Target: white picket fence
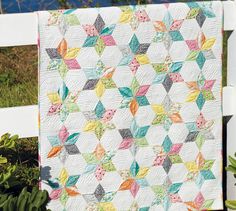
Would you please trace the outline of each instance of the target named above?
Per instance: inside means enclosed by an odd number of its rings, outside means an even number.
[[[236,1],[223,1],[224,9],[224,31],[233,31],[228,40],[228,55],[227,78],[227,86],[223,88],[223,116],[232,116],[227,125],[227,154],[234,154],[236,151]],[[36,45],[38,41],[38,32],[37,13],[22,13],[20,14],[8,14],[0,15],[0,47],[4,47],[28,45]],[[0,108],[0,135],[8,132],[12,134],[17,134],[21,137],[33,137],[38,136],[38,105],[32,105],[30,106],[25,106],[6,108]],[[235,180],[231,174],[227,174],[227,194],[229,199],[236,199],[236,187],[234,186]],[[0,97],[1,99],[1,92]]]

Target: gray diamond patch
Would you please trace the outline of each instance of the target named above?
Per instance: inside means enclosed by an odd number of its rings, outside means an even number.
[[[100,202],[103,197],[105,194],[105,192],[102,186],[100,185],[102,184],[99,184],[96,189],[94,193],[95,196],[99,202]]]

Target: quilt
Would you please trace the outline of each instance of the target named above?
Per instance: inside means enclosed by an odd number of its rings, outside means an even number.
[[[49,192],[51,200],[48,207],[53,211],[65,210],[70,211],[178,211],[217,210],[222,209],[222,178],[221,174],[222,156],[222,117],[221,106],[222,54],[222,3],[217,1],[200,2],[140,5],[132,6],[44,11],[38,13],[39,23],[39,90],[40,136],[41,187]]]

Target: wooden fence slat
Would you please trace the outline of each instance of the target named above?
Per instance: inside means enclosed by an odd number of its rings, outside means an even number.
[[[12,134],[17,134],[21,137],[33,137],[38,136],[38,107],[37,105],[34,105],[30,106],[22,106],[18,107],[4,108],[0,109],[0,135],[4,135],[3,134],[8,132]]]
[[[6,14],[0,15],[0,47],[20,46],[25,45],[36,45],[37,43],[38,33],[37,14],[35,13],[21,13],[19,14]]]

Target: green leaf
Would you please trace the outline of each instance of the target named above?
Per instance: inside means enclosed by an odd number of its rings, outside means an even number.
[[[226,200],[225,203],[226,207],[230,208],[228,209],[236,210],[236,200]]]
[[[19,138],[17,137],[19,136],[15,135],[11,137],[10,138],[10,134],[3,134],[5,135],[1,136],[0,143],[0,149],[3,148],[11,149],[15,147],[15,141]]]
[[[5,188],[9,188],[10,187],[7,181],[12,175],[12,173],[16,170],[16,166],[14,165],[10,166],[8,166],[6,170],[6,172],[0,173],[0,184],[4,184]]]
[[[4,145],[4,149],[5,148],[11,149],[15,147],[15,142],[13,140],[9,139],[10,140],[5,141]]]
[[[236,159],[235,159],[231,156],[228,157],[228,158],[232,166],[236,168]]]
[[[6,157],[2,157],[0,154],[0,164],[4,164],[7,163],[7,158]]]
[[[233,173],[234,174],[236,174],[236,168],[234,166],[230,165],[224,169],[227,171],[229,171]]]
[[[0,143],[6,141],[4,140],[8,140],[10,137],[10,135],[11,134],[7,133],[3,135],[2,134],[0,141]]]

